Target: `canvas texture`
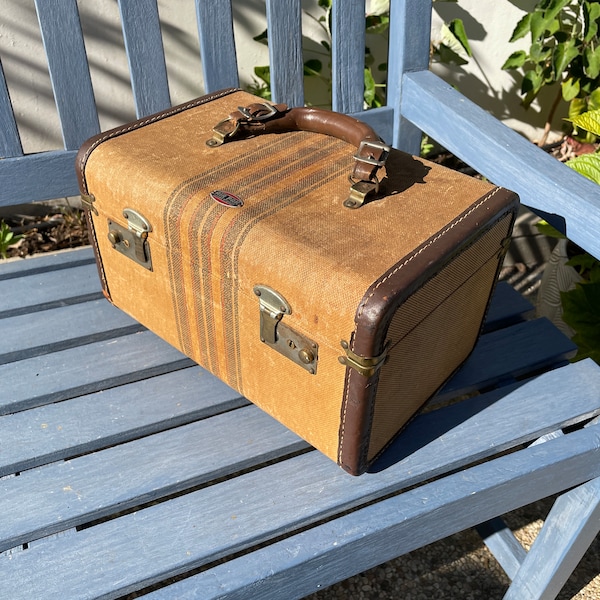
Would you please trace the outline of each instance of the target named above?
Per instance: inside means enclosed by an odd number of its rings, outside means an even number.
[[[111,301],[354,474],[364,471],[412,416],[468,356],[476,342],[513,220],[517,197],[489,184],[393,149],[386,162],[387,177],[379,194],[356,210],[345,207],[356,147],[330,135],[301,131],[257,135],[211,147],[206,144],[213,127],[233,111],[259,100],[245,92],[228,90],[97,136],[81,149],[78,164],[82,192],[94,200],[89,214],[105,293]],[[285,298],[292,310],[280,321],[318,345],[318,361],[314,375],[261,341],[259,300],[253,288],[258,285],[270,286]],[[128,226],[122,212],[129,208],[141,213],[152,226],[147,238],[153,269],[146,269],[114,249],[109,235],[112,222]],[[339,361],[345,354],[342,339],[359,354],[367,347],[372,353],[387,347],[387,362],[373,376],[365,377]],[[214,199],[215,190],[241,199],[243,206],[227,206]],[[368,332],[371,320],[378,332]]]

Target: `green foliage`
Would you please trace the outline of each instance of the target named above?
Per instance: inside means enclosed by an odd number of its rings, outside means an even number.
[[[583,278],[583,282],[576,285],[575,289],[560,293],[563,311],[563,320],[576,332],[572,339],[578,346],[577,360],[583,358],[590,357],[600,364],[600,261],[586,252],[572,257],[567,264],[575,268]],[[566,164],[578,172],[600,185],[600,155],[597,150],[595,153],[582,155],[570,160]],[[577,116],[571,119],[575,126],[596,135],[600,135],[600,108]]]
[[[533,11],[523,16],[514,29],[510,41],[514,42],[530,34],[530,49],[513,52],[504,63],[503,68],[507,70],[524,69],[520,87],[524,106],[528,108],[544,87],[556,84],[560,84],[560,94],[563,100],[572,104],[571,110],[574,115],[600,107],[600,2],[596,0],[539,0]],[[554,106],[550,111],[549,122],[554,111]]]
[[[318,15],[306,13],[308,17],[318,23],[326,38],[320,42],[323,59],[313,58],[304,61],[304,76],[319,79],[331,90],[331,18],[332,0],[318,0],[318,6],[322,13]],[[447,63],[465,64],[467,60],[472,54],[463,22],[458,18],[443,27],[441,42],[432,48],[432,58]],[[387,72],[387,62],[379,59],[375,56],[370,47],[365,47],[364,89],[364,104],[367,109],[382,106],[385,102],[385,92]],[[365,29],[367,36],[379,37],[387,37],[389,28],[389,0],[371,0],[369,13],[365,16]],[[254,70],[255,79],[248,88],[250,92],[267,100],[271,100],[270,77],[269,66],[256,66]],[[252,39],[266,45],[268,41],[267,29]],[[309,95],[306,99],[307,104],[314,105],[314,101]],[[433,1],[456,2],[459,0],[435,0]]]
[[[442,26],[440,43],[432,44],[431,53],[432,57],[442,63],[462,65],[467,64],[468,60],[464,57],[472,57],[472,52],[462,19],[455,19],[448,23]]]
[[[20,235],[14,235],[14,232],[10,228],[4,221],[0,221],[0,258],[7,258],[7,251],[9,247],[17,243],[24,236]]]
[[[600,364],[600,279],[596,279],[577,284],[575,289],[561,293],[561,298],[563,310],[563,319],[575,332],[573,340],[578,346],[577,360],[590,357]]]
[[[582,175],[600,185],[600,155],[597,149],[595,153],[583,154],[567,161],[567,165]],[[582,130],[593,137],[600,136],[600,109],[596,109],[573,117],[569,119],[578,131]]]

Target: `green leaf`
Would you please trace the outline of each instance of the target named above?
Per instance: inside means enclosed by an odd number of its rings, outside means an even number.
[[[254,72],[257,77],[263,81],[268,85],[270,85],[270,70],[269,66],[254,66]]]
[[[591,79],[596,79],[600,74],[600,45],[594,50],[591,46],[587,46],[584,51],[584,71],[587,77]]]
[[[534,42],[531,46],[529,52],[529,57],[532,62],[540,64],[545,64],[552,54],[553,50],[549,46],[541,44],[540,42]]]
[[[586,2],[583,4],[584,24],[584,42],[588,43],[598,34],[598,20],[600,17],[600,3],[595,3]]]
[[[450,31],[453,35],[455,39],[459,42],[469,57],[471,57],[472,53],[466,33],[463,21],[458,18],[453,20],[449,23],[448,27]]]
[[[567,237],[552,226],[547,222],[542,220],[536,224],[536,228],[541,234],[551,238],[558,239],[564,239]]]
[[[545,20],[549,22],[555,19],[559,14],[562,9],[572,2],[572,0],[551,0],[548,4],[544,14]]]
[[[575,99],[578,95],[580,91],[580,84],[579,79],[575,79],[573,76],[565,81],[561,85],[563,98],[566,102],[570,102]]]
[[[266,28],[263,32],[252,38],[255,41],[262,43],[266,45],[268,44],[268,31]]]
[[[593,133],[595,135],[600,136],[600,110],[594,110],[585,112],[569,120],[577,127]]]
[[[554,80],[560,80],[564,71],[568,68],[569,64],[579,55],[579,51],[575,46],[575,40],[571,39],[570,41],[564,44],[558,44],[555,48],[552,55],[552,60],[554,75]]]
[[[576,285],[575,289],[561,293],[561,299],[563,310],[563,320],[576,332],[573,340],[580,348],[581,356],[597,356],[600,349],[600,309],[600,283],[581,283]]]
[[[574,256],[568,260],[566,264],[576,269],[580,275],[584,275],[585,273],[590,272],[597,266],[598,262],[596,258],[591,255],[587,253],[583,253]]]
[[[440,62],[447,64],[453,64],[462,65],[467,64],[467,60],[464,58],[469,56],[466,51],[462,43],[455,35],[451,29],[450,26],[444,23],[441,27],[441,42],[437,48],[437,52]]]
[[[452,49],[443,43],[438,46],[437,50],[437,54],[441,63],[446,64],[454,64],[460,66],[467,64],[468,61],[463,58]]]
[[[568,120],[571,120],[578,115],[588,110],[588,104],[585,98],[576,98],[572,99],[569,103],[568,114]]]
[[[532,41],[536,41],[542,38],[546,28],[546,22],[544,18],[544,13],[538,9],[532,13],[530,23]]]
[[[516,69],[522,67],[526,62],[528,57],[527,53],[523,50],[518,51],[514,52],[510,55],[502,66],[502,70]]]
[[[594,154],[583,154],[567,161],[566,164],[577,172],[600,185],[600,154],[592,153]]]
[[[371,107],[375,99],[375,95],[376,89],[375,81],[370,70],[371,69],[364,69],[364,99],[367,106]]]
[[[304,64],[304,75],[309,76],[320,76],[322,69],[322,63],[317,59],[308,59]]]
[[[600,87],[592,91],[588,98],[588,110],[594,111],[600,109]]]
[[[523,94],[532,94],[537,95],[543,84],[543,77],[541,73],[535,70],[531,70],[526,73],[523,79],[522,83],[521,90]]]
[[[520,20],[517,24],[513,32],[509,41],[512,42],[522,38],[530,32],[532,13],[526,13]]]
[[[388,30],[389,26],[389,15],[370,15],[366,17],[366,33],[368,34],[379,35],[384,33]]]

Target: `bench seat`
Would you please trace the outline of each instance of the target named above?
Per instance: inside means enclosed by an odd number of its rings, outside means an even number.
[[[0,262],[0,382],[0,515],[0,551],[0,597],[10,599],[118,598],[143,590],[150,599],[221,598],[299,598],[380,563],[534,501],[582,485],[596,495],[600,473],[600,428],[595,419],[600,413],[600,369],[591,361],[568,363],[575,346],[544,319],[531,319],[531,305],[506,284],[499,283],[481,340],[465,365],[365,476],[352,477],[238,394],[103,299],[91,249],[84,248],[26,259]],[[546,576],[559,582],[569,575],[561,562]]]

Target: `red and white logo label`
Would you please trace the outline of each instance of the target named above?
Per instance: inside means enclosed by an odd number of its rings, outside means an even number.
[[[244,203],[242,199],[235,195],[228,192],[223,191],[219,190],[214,191],[210,192],[210,197],[218,203],[227,207],[232,207],[237,208],[243,206]]]

